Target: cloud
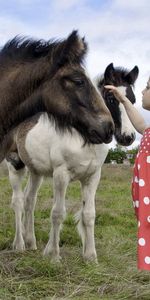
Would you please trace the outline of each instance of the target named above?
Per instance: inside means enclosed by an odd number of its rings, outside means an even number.
[[[119,1],[121,0],[117,0],[113,1],[113,6],[117,8],[129,10],[139,11],[139,9],[141,13],[141,9],[147,10],[150,6],[150,4],[149,0],[135,0],[129,1],[123,0]]]
[[[86,0],[60,0],[62,1],[58,0],[55,0],[51,2],[54,9],[57,10],[66,10],[76,7],[74,6],[79,6],[81,9],[81,7],[85,2],[86,4]]]

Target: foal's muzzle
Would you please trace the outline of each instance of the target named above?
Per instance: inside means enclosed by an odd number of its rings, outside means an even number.
[[[95,129],[92,129],[90,132],[90,142],[94,144],[109,143],[113,140],[112,139],[114,131],[114,126],[112,122],[111,121],[109,122],[102,122],[100,126],[99,124],[99,127]]]
[[[124,146],[129,146],[134,142],[136,135],[135,137],[135,133],[133,133],[129,135],[124,134],[120,135],[122,134],[115,134],[116,141],[121,145]]]

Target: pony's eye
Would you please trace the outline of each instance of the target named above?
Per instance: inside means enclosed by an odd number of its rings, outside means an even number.
[[[78,102],[78,104],[82,107],[87,108],[86,104],[82,102]]]
[[[76,86],[84,86],[84,82],[85,84],[84,80],[81,79],[77,79],[72,82],[74,82]]]

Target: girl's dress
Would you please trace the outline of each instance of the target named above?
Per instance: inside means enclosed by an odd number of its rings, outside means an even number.
[[[144,270],[150,270],[150,128],[147,128],[144,132],[140,145],[139,150],[135,162],[133,179],[132,186],[132,191],[133,203],[135,210],[136,215],[138,222],[138,268]]]

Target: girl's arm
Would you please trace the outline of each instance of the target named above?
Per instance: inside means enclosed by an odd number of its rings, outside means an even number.
[[[126,96],[122,95],[118,89],[117,88],[117,87],[110,85],[106,85],[105,88],[110,90],[110,92],[112,92],[117,100],[124,105],[125,108],[129,118],[131,122],[136,130],[137,131],[141,134],[143,134],[144,130],[146,129],[147,125],[145,122],[144,118],[142,116],[129,100]]]

